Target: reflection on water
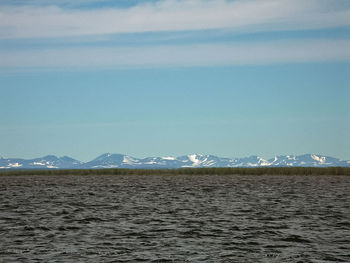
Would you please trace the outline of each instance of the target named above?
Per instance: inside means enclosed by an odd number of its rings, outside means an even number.
[[[4,176],[0,177],[0,258],[2,262],[65,262],[69,261],[84,262],[253,262],[350,262],[350,177],[340,176],[211,176],[204,175],[188,176]]]

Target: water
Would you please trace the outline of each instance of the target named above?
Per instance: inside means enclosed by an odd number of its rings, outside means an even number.
[[[0,176],[0,262],[189,262],[350,262],[350,177],[342,176],[215,176],[211,175],[177,176],[128,176]]]

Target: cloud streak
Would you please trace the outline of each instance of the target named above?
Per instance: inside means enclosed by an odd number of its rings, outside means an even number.
[[[248,0],[244,1],[240,0],[233,1],[217,0],[164,0],[146,4],[141,4],[128,8],[113,8],[88,10],[70,9],[63,9],[56,6],[46,6],[42,7],[34,6],[2,6],[0,13],[0,38],[51,38],[73,36],[96,35],[124,33],[197,30],[220,29],[251,31],[293,30],[326,28],[350,25],[350,7],[341,0]]]
[[[126,48],[128,47],[107,48],[91,47],[56,49],[48,50],[0,52],[0,71],[14,70],[51,69],[69,69],[134,68],[139,68],[173,66],[177,67],[190,66],[209,66],[232,65],[252,65],[282,63],[326,62],[333,61],[350,61],[350,40],[314,40],[302,41],[270,41],[255,43],[249,42],[245,43],[185,45],[177,46],[157,46]]]

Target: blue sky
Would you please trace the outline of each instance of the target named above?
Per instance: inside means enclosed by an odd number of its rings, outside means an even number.
[[[185,0],[138,1],[134,0],[95,1],[1,0],[0,8],[0,156],[31,158],[48,154],[67,155],[85,161],[105,152],[124,153],[137,157],[199,153],[231,157],[239,157],[255,154],[266,158],[281,154],[317,153],[350,160],[350,29],[350,2],[339,0],[258,0]]]

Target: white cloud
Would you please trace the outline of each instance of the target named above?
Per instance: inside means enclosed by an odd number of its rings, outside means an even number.
[[[63,9],[56,6],[47,7],[23,6],[16,7],[2,6],[0,13],[0,38],[21,38],[54,37],[109,34],[131,32],[170,31],[215,29],[225,29],[255,31],[312,29],[350,25],[350,10],[346,4],[342,6],[343,0],[238,0],[234,1],[216,0],[164,0],[155,3],[138,5],[130,8],[118,9],[114,8],[89,10]]]
[[[94,47],[74,48],[28,51],[14,51],[0,52],[0,71],[14,70],[43,69],[68,69],[125,68],[155,67],[174,66],[206,66],[229,65],[260,64],[313,62],[346,61],[350,61],[350,40],[300,40],[298,41],[286,41],[251,42],[235,44],[212,44],[169,46],[135,47],[133,48],[102,48]]]

